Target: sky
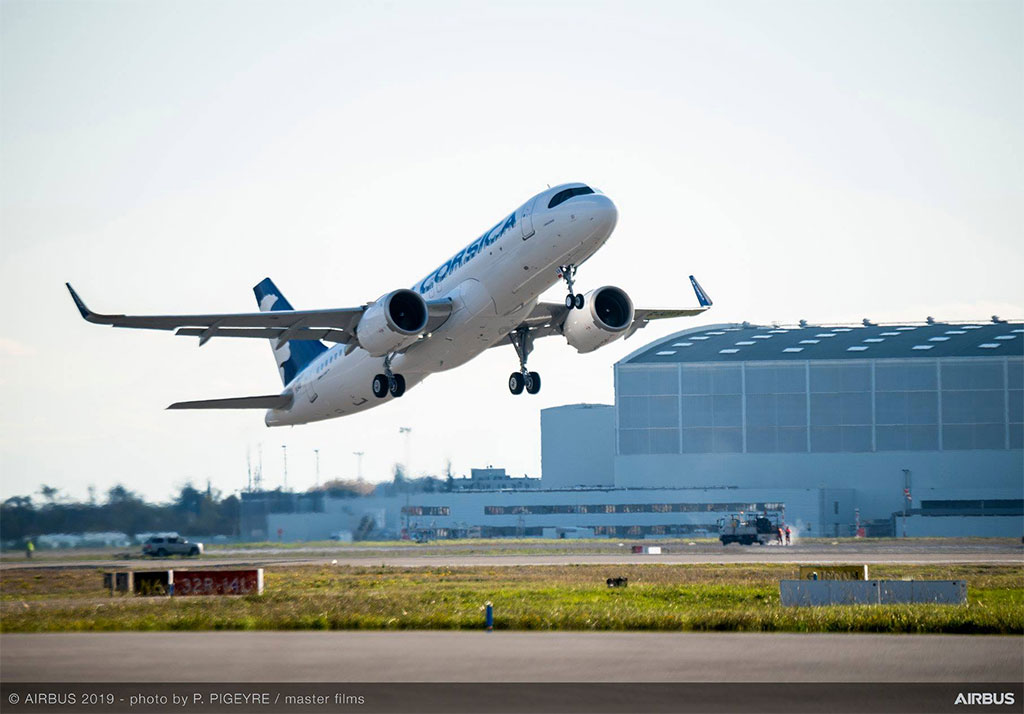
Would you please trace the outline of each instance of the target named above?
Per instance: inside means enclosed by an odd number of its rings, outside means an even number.
[[[316,479],[314,449],[320,449],[320,480],[359,476],[375,482],[390,479],[395,462],[408,462],[413,475],[494,465],[516,475],[540,476],[540,409],[570,403],[613,403],[613,363],[648,342],[693,326],[747,320],[756,323],[952,320],[1024,317],[1024,2],[912,2],[595,2],[130,2],[2,0],[0,11],[0,270],[8,305],[0,346],[0,497],[37,494],[44,483],[77,500],[120,483],[152,500],[167,501],[187,482],[230,494],[246,487],[249,463],[262,463],[264,487],[282,486],[286,445],[288,487],[305,491]],[[81,320],[62,283],[70,281],[94,311],[130,314],[253,311],[252,285],[270,275],[296,308],[354,307],[418,280],[533,194],[566,181],[582,181],[606,191],[619,208],[619,223],[609,242],[577,274],[577,290],[618,284],[642,307],[678,307],[696,304],[685,276],[695,273],[716,304],[701,318],[665,321],[588,355],[579,355],[558,336],[539,341],[529,361],[545,385],[540,395],[512,397],[505,382],[518,363],[513,348],[490,350],[462,368],[433,376],[399,400],[349,418],[268,430],[261,411],[165,412],[173,401],[275,393],[281,388],[270,347],[258,340],[213,340],[197,351],[194,338],[90,325]],[[560,302],[565,288],[557,285],[544,297]]]

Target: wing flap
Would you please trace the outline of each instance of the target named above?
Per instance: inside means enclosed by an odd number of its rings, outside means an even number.
[[[198,409],[287,409],[292,403],[294,397],[290,394],[241,397],[179,402],[171,404],[166,408],[169,410]]]

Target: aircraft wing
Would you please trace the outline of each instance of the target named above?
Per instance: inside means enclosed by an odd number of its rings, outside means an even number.
[[[101,314],[90,311],[69,283],[66,285],[83,318],[89,322],[127,328],[167,330],[179,335],[198,337],[201,346],[214,337],[235,337],[275,339],[282,343],[292,340],[317,340],[345,344],[356,344],[356,328],[367,306],[319,310],[282,310],[248,313],[136,316],[116,314]],[[448,319],[452,311],[451,299],[427,301],[428,321],[425,333],[435,330]]]
[[[527,329],[531,338],[535,339],[552,335],[561,335],[564,323],[569,311],[564,304],[540,302],[529,315],[518,325],[516,329]],[[635,308],[633,321],[624,334],[625,340],[653,320],[695,316],[709,309],[714,304],[692,274],[689,278],[699,303],[699,307],[675,309],[663,309]],[[493,346],[507,345],[507,340],[503,338]]]

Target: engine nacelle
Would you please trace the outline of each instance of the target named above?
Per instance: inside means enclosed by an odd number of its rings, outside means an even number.
[[[400,289],[383,296],[365,310],[357,326],[356,335],[359,345],[374,357],[381,357],[407,346],[419,338],[427,326],[428,318],[428,310],[424,299],[416,292],[406,289]]]
[[[585,305],[583,310],[570,310],[563,327],[563,333],[569,345],[577,349],[581,353],[591,352],[623,336],[632,323],[634,314],[632,301],[623,290],[612,286],[606,286],[595,289],[585,295]]]

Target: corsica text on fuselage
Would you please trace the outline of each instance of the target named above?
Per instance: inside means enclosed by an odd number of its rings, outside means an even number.
[[[466,264],[481,253],[482,249],[495,243],[499,238],[516,225],[516,214],[512,213],[505,219],[499,222],[468,246],[462,249],[433,273],[426,277],[413,289],[421,294],[425,294],[431,290],[435,284],[443,280],[456,269]]]

